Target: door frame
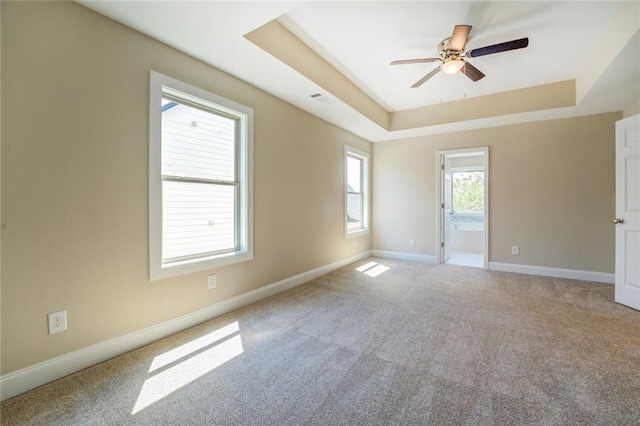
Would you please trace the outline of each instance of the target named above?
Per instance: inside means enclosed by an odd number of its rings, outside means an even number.
[[[438,265],[443,263],[443,249],[444,237],[443,232],[444,220],[443,216],[444,184],[444,161],[447,156],[460,156],[483,155],[484,161],[484,230],[483,238],[484,242],[483,254],[484,260],[484,269],[489,269],[489,146],[478,147],[447,150],[437,150],[436,155],[436,236],[436,257]]]

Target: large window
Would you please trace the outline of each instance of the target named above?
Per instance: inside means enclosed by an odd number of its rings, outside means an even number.
[[[252,259],[251,228],[251,150],[252,110],[215,95],[157,73],[151,72],[150,99],[150,279],[162,278]]]
[[[345,234],[347,237],[367,233],[369,229],[368,218],[369,208],[368,185],[369,156],[365,153],[349,147],[345,147],[345,219],[346,225]]]

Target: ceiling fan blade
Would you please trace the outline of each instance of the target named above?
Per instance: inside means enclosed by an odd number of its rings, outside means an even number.
[[[421,63],[438,61],[441,59],[439,58],[421,58],[419,59],[414,59],[398,60],[392,61],[390,65],[413,64],[416,63]]]
[[[462,51],[467,41],[468,36],[473,26],[467,25],[456,25],[454,28],[449,45],[450,50],[458,51]]]
[[[412,88],[416,88],[420,86],[439,72],[441,68],[438,66],[433,70],[415,83],[410,87]]]
[[[465,62],[465,64],[460,71],[470,78],[474,82],[479,80],[485,77],[485,74],[483,73],[477,68],[471,64],[467,62]]]
[[[523,39],[514,40],[506,42],[470,50],[467,52],[466,56],[477,57],[512,50],[523,48],[527,47],[529,42],[529,38],[521,38]]]

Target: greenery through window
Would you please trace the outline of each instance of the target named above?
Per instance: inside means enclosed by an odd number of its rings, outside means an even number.
[[[484,171],[460,171],[458,172],[452,172],[452,208],[455,213],[484,213]]]

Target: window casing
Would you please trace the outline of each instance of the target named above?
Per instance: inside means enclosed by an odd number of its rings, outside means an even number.
[[[150,86],[150,172],[149,180],[150,214],[150,276],[152,280],[188,273],[252,259],[252,157],[252,110],[221,97],[151,71]]]
[[[350,147],[345,147],[345,237],[351,237],[369,233],[369,154]]]

